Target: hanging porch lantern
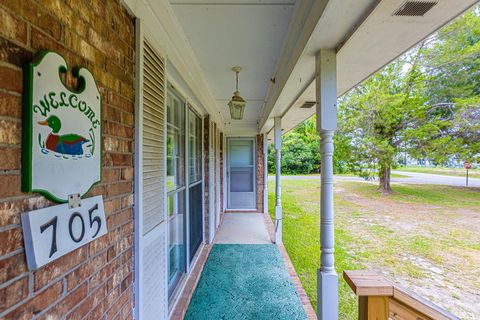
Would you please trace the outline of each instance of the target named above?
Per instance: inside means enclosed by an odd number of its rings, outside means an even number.
[[[244,110],[246,103],[246,101],[240,96],[240,92],[238,90],[238,75],[242,68],[237,66],[232,68],[232,69],[236,74],[236,90],[234,94],[228,104],[230,111],[231,118],[234,120],[242,120],[243,118]]]

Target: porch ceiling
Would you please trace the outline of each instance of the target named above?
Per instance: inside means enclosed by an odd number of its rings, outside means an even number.
[[[258,133],[258,125],[267,92],[286,34],[296,0],[254,0],[250,1],[218,0],[171,0],[170,2],[207,81],[216,102],[216,108],[225,123],[224,128],[227,134],[236,135]],[[237,64],[243,68],[239,76],[239,90],[247,102],[243,121],[231,120],[227,104],[233,93],[235,86],[234,74],[230,69]]]
[[[337,95],[340,96],[419,42],[479,1],[473,0],[438,0],[436,5],[422,17],[401,17],[392,15],[405,1],[391,0],[371,1],[371,9],[350,33],[345,34],[345,39],[332,47],[337,49]],[[263,133],[272,130],[274,116],[281,116],[283,133],[287,132],[304,120],[315,114],[315,108],[307,109],[299,108],[307,101],[316,101],[315,93],[314,68],[315,54],[322,46],[321,34],[326,26],[334,30],[340,21],[333,20],[328,24],[324,23],[329,14],[324,14],[308,42],[304,51],[290,75],[277,99],[274,98],[266,103],[272,105],[263,116],[260,127]],[[330,2],[325,13],[331,9]],[[303,79],[303,84],[299,84],[299,79]],[[273,129],[269,134],[273,136]]]

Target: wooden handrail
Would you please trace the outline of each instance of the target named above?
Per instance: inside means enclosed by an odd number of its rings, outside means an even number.
[[[398,286],[393,284],[378,273],[371,271],[358,270],[356,271],[343,271],[343,277],[353,291],[359,298],[359,320],[458,320],[460,319],[434,304]]]

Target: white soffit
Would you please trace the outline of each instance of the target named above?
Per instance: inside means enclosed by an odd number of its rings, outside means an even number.
[[[302,52],[283,88],[275,102],[275,96],[268,96],[272,101],[267,101],[267,107],[260,122],[260,131],[263,132],[269,131],[273,126],[273,117],[279,116],[283,117],[292,104],[306,89],[311,84],[314,77],[315,65],[315,54],[321,48],[335,48],[339,46],[365,18],[373,9],[379,0],[323,0],[326,4],[325,8],[315,25],[313,30],[301,52]],[[310,110],[300,110],[300,113],[295,113],[295,117],[303,117],[303,113]],[[284,118],[282,125],[284,127],[286,123]],[[282,83],[278,83],[275,85],[282,85]],[[282,65],[277,68],[284,68]]]
[[[342,45],[341,40],[337,47],[338,51],[337,60],[337,93],[339,97],[374,73],[469,8],[477,2],[476,0],[439,0],[435,6],[422,17],[393,16],[393,13],[406,1],[390,0],[370,1],[370,7],[376,5],[363,21],[358,28],[353,27],[354,32],[345,32],[346,42]],[[293,72],[269,117],[262,128],[263,132],[272,130],[274,116],[282,116],[282,128],[287,132],[306,119],[314,114],[316,108],[306,109],[299,108],[306,101],[315,101],[314,60],[315,53],[321,48],[329,48],[323,45],[322,30],[330,30],[336,26],[332,24],[325,24],[323,16]],[[362,2],[367,5],[366,1],[357,1]]]
[[[226,122],[225,132],[230,135],[254,134],[258,133],[258,122],[278,57],[284,43],[289,23],[296,0],[253,0],[249,1],[217,0],[212,1],[192,0],[170,0],[172,7],[200,66],[216,102],[216,110]],[[243,120],[239,121],[231,120],[227,104],[233,94],[235,87],[235,74],[230,70],[236,64],[243,68],[239,75],[239,90],[241,94],[247,101]]]
[[[167,74],[168,78],[182,94],[197,106],[200,111],[206,110],[210,115],[212,120],[216,122],[223,131],[224,121],[220,114],[216,113],[215,100],[209,88],[194,54],[184,34],[181,26],[168,0],[121,0],[125,5],[131,14],[140,19],[144,35],[161,55],[166,58]]]
[[[479,0],[435,0],[439,2],[422,17],[394,16],[393,13],[399,9],[401,2],[397,0],[383,0],[372,13],[338,52],[338,70],[339,74],[338,87],[339,96],[343,94],[381,68],[396,58],[476,3]]]

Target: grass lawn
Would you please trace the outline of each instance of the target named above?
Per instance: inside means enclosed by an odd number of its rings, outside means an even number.
[[[391,176],[391,178],[409,178],[409,176],[405,175],[392,173]],[[335,176],[339,176],[352,177],[358,177],[358,176],[351,173],[347,173],[343,174],[335,174]]]
[[[409,172],[427,173],[432,174],[436,174],[450,176],[456,176],[465,177],[466,173],[466,170],[462,168],[457,168],[435,167],[429,167],[409,166],[404,167],[399,167],[394,170]],[[473,178],[480,178],[480,169],[469,169],[469,176]]]
[[[376,191],[376,185],[359,182],[337,181],[335,187],[335,264],[339,275],[340,319],[357,319],[356,297],[341,277],[343,270],[360,269],[377,270],[399,284],[436,303],[464,319],[474,319],[480,312],[480,213],[480,190],[430,185],[393,185],[395,192],[392,196],[384,196]],[[316,309],[316,281],[320,258],[319,245],[319,210],[320,180],[284,180],[282,184],[282,196],[284,235],[285,246],[314,308]],[[274,211],[274,181],[269,181],[269,206],[271,216]]]

